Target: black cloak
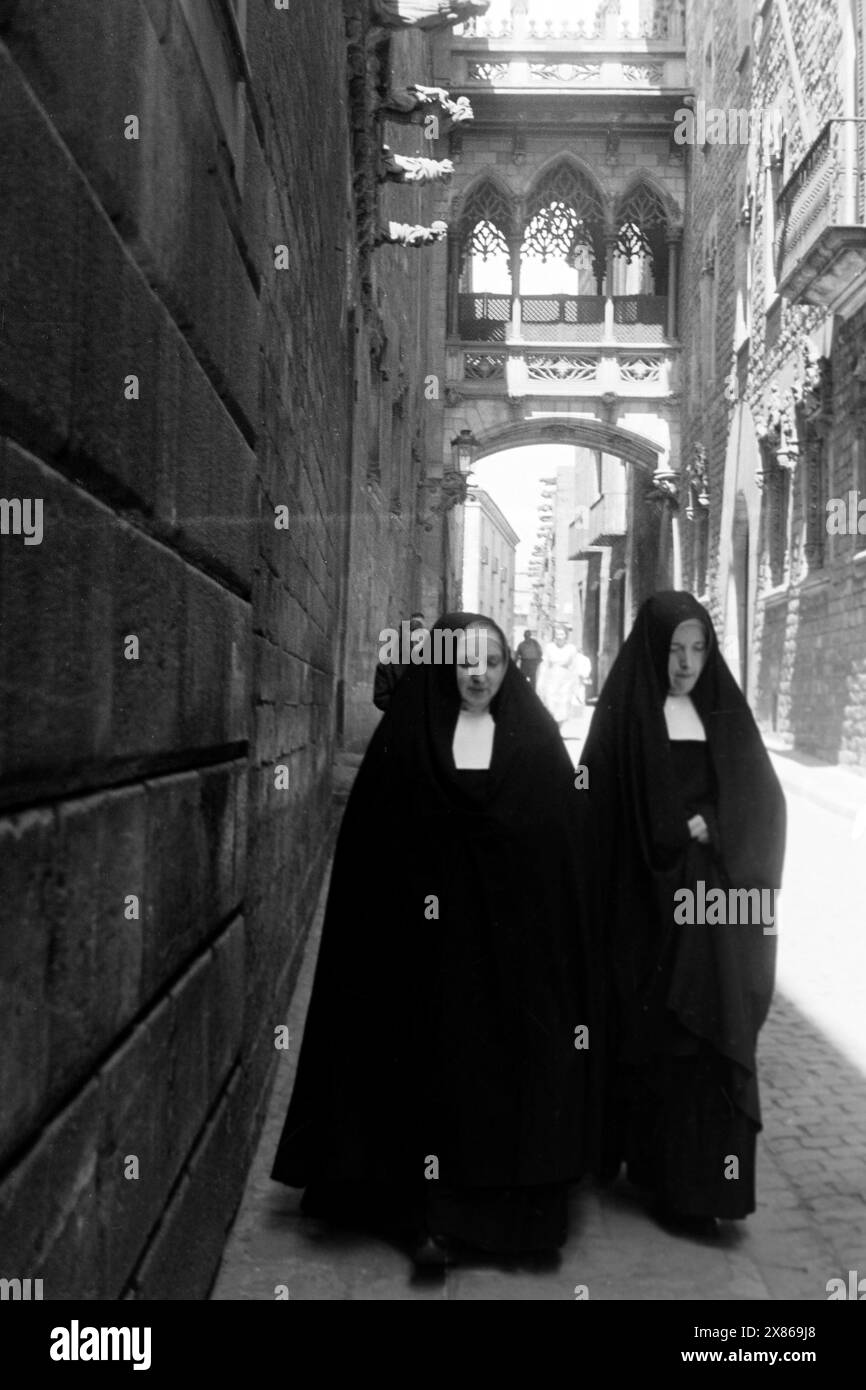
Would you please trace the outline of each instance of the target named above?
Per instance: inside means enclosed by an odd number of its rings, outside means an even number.
[[[592,1157],[596,1097],[589,1062],[600,1062],[601,1023],[590,927],[598,918],[593,896],[595,852],[586,791],[575,789],[575,774],[555,723],[508,656],[507,671],[489,710],[496,722],[491,765],[486,773],[456,771],[450,746],[460,706],[454,664],[410,665],[370,743],[349,798],[338,838],[321,944],[295,1087],[271,1176],[289,1185],[344,1184],[418,1192],[427,1187],[435,1158],[440,1182],[459,1189],[517,1188],[564,1182],[579,1176]],[[441,617],[430,635],[434,653],[437,630],[461,630],[480,616],[458,612]]]
[[[785,805],[782,791],[749,706],[720,652],[709,613],[687,592],[660,592],[644,603],[604,685],[581,758],[589,770],[590,795],[603,839],[610,914],[607,955],[620,1053],[646,1057],[664,1045],[658,1028],[663,1015],[728,1062],[731,1100],[759,1128],[760,1122],[755,1055],[757,1034],[767,1015],[773,989],[776,937],[761,921],[752,925],[676,925],[674,892],[704,879],[708,888],[779,889],[785,841]],[[702,846],[690,836],[664,716],[670,643],[675,627],[688,620],[701,622],[707,637],[706,662],[690,696],[704,726],[715,796],[702,808],[711,833],[711,846]]]

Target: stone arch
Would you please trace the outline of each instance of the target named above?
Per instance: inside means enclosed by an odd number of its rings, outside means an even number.
[[[485,166],[476,173],[464,189],[453,197],[450,204],[448,221],[459,237],[462,231],[464,220],[473,202],[481,191],[489,186],[500,198],[509,211],[511,225],[515,235],[519,228],[519,200],[514,191],[503,178],[495,166]]]
[[[475,429],[476,459],[512,448],[553,444],[565,444],[597,450],[616,456],[649,474],[653,474],[664,451],[661,445],[630,430],[592,418],[556,417],[549,416],[515,422],[508,421],[492,425],[484,430]]]
[[[683,222],[683,213],[676,200],[660,182],[652,171],[641,166],[631,171],[623,186],[612,201],[612,210],[615,217],[639,186],[643,185],[658,198],[665,210],[670,230],[681,229]]]
[[[545,158],[534,171],[526,186],[525,193],[525,200],[528,204],[536,188],[546,180],[558,165],[570,166],[573,171],[595,185],[603,207],[607,211],[613,204],[613,195],[611,189],[602,178],[596,166],[571,150],[563,148]]]

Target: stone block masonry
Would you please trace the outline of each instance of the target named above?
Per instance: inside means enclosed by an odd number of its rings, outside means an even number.
[[[367,459],[379,456],[379,411],[352,427],[352,363],[370,357],[369,326],[352,328],[355,253],[344,12],[339,0],[277,6],[86,0],[0,5],[0,497],[42,499],[44,534],[36,546],[6,528],[0,538],[0,1175],[1,1269],[44,1279],[44,1299],[205,1298],[247,1173],[276,1063],[274,1028],[283,1019],[332,840],[337,691],[349,654],[361,703],[376,653],[367,631],[415,600],[414,478],[396,456],[377,493],[367,490]],[[426,270],[409,252],[382,252],[388,365],[404,453],[423,432]],[[405,72],[424,81],[426,50],[417,34],[406,42]],[[348,509],[353,500],[363,515],[350,546]],[[412,192],[402,212],[417,221],[424,203]],[[364,579],[348,598],[350,559]]]
[[[682,523],[685,584],[705,593],[731,661],[762,726],[805,754],[866,770],[866,572],[856,535],[814,537],[814,514],[823,519],[826,500],[862,486],[862,398],[854,370],[860,356],[866,311],[833,319],[820,305],[795,302],[777,294],[774,244],[779,234],[779,196],[828,120],[864,112],[845,104],[856,61],[833,0],[790,0],[786,7],[755,7],[746,28],[737,7],[714,0],[698,0],[687,8],[687,53],[696,97],[710,108],[764,112],[764,140],[687,148],[690,198],[683,268],[683,342],[688,374],[683,404],[683,464],[689,464],[698,445],[706,452],[710,512]],[[776,402],[790,403],[792,386],[802,378],[807,351],[823,359],[829,388],[821,407],[820,448],[798,423],[794,465],[787,474],[777,462],[765,429]],[[697,563],[707,526],[709,564]]]

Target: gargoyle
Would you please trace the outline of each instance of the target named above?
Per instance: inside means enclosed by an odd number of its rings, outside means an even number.
[[[449,180],[454,172],[454,166],[450,160],[439,161],[419,156],[413,157],[396,154],[386,145],[382,146],[382,168],[381,181],[388,180],[405,184],[422,184]]]
[[[413,248],[434,244],[443,240],[447,234],[447,224],[442,221],[435,221],[428,227],[389,221],[379,225],[373,245],[392,244]]]
[[[375,23],[391,28],[414,27],[429,30],[444,28],[486,14],[489,8],[489,0],[371,0],[371,17]]]
[[[403,122],[411,121],[416,113],[429,105],[438,104],[454,125],[474,119],[474,114],[468,98],[464,96],[452,101],[446,89],[435,87],[428,87],[417,84],[412,84],[401,91],[390,91],[382,101],[379,108],[380,113],[388,119]]]

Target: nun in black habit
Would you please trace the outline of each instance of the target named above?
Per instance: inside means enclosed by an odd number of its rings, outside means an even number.
[[[747,702],[719,651],[709,613],[688,593],[662,591],[644,603],[602,689],[581,759],[588,769],[590,796],[604,843],[610,917],[606,951],[610,988],[607,1171],[614,1174],[624,1158],[630,1180],[654,1193],[658,1214],[667,1225],[689,1234],[717,1234],[716,1218],[740,1219],[755,1209],[755,1146],[761,1124],[756,1061],[757,1037],[771,1003],[775,962],[775,892],[781,884],[785,831],[784,797]],[[746,899],[730,889],[765,890]],[[715,907],[702,910],[713,889]]]
[[[555,723],[513,664],[502,631],[480,615],[456,613],[443,616],[427,638],[432,657],[443,632],[458,635],[454,653],[443,640],[439,663],[410,665],[371,740],[347,804],[339,836],[315,978],[294,1091],[272,1170],[274,1180],[306,1189],[302,1209],[309,1214],[378,1230],[414,1249],[419,1262],[441,1263],[448,1245],[511,1255],[551,1253],[566,1238],[566,1184],[591,1164],[598,1129],[593,1067],[602,1060],[596,971],[590,929],[598,919],[592,885],[596,855],[587,804]],[[485,665],[463,646],[472,632],[487,656]]]

